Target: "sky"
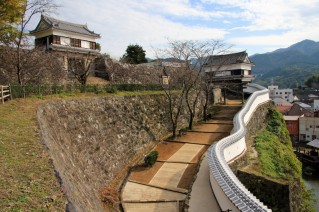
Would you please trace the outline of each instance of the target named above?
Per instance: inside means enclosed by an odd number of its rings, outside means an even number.
[[[232,51],[247,51],[249,55],[270,52],[279,48],[285,48],[304,39],[319,41],[319,0],[192,0],[55,0],[59,7],[56,13],[49,15],[58,19],[79,24],[87,24],[89,28],[102,36],[96,41],[101,44],[101,52],[109,54],[113,58],[119,59],[125,52],[128,45],[135,44],[141,45],[146,52],[146,57],[155,58],[154,49],[167,47],[168,40],[198,40],[219,39],[233,46]],[[33,18],[28,27],[31,30],[35,28],[41,16],[37,15]]]

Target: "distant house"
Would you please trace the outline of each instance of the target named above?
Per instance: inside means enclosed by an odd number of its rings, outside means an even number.
[[[312,107],[310,105],[300,102],[295,102],[287,114],[287,115],[292,116],[300,116],[304,115],[306,117],[313,117],[314,115],[314,113]]]
[[[291,89],[279,89],[278,86],[272,85],[270,86],[268,86],[269,92],[269,96],[271,99],[280,98],[284,99],[289,102],[290,102],[290,103],[294,101],[293,90]]]
[[[250,83],[254,78],[251,69],[255,64],[250,60],[246,51],[242,51],[244,52],[232,53],[234,54],[216,55],[210,56],[207,61],[204,65],[204,69],[205,73],[212,76],[212,83],[225,82],[231,82]]]
[[[309,142],[317,138],[319,138],[319,118],[317,117],[300,117],[299,120],[299,140],[302,142]]]
[[[299,139],[299,116],[283,116],[284,119],[286,123],[286,126],[289,132],[290,137],[293,142],[297,142]]]
[[[60,57],[63,61],[64,67],[67,71],[69,62],[76,60],[85,56],[89,56],[93,59],[95,56],[99,55],[99,51],[97,47],[96,39],[100,38],[100,35],[88,29],[87,25],[76,24],[60,20],[47,16],[41,15],[41,18],[38,24],[34,30],[30,31],[31,35],[35,36],[35,46],[43,49],[49,51],[53,51],[60,55]]]
[[[277,97],[273,99],[274,105],[277,106],[290,106],[290,107],[293,105],[286,100],[280,97]]]

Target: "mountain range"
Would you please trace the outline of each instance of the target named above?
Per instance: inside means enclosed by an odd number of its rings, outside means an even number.
[[[261,54],[257,54],[250,57],[251,60],[255,63],[255,67],[253,67],[253,73],[256,78],[254,82],[265,86],[272,84],[278,85],[281,88],[292,88],[300,86],[298,85],[303,85],[305,80],[315,74],[319,74],[319,42],[314,41],[310,40],[304,40],[295,44],[294,44],[287,48],[278,49],[272,52]]]

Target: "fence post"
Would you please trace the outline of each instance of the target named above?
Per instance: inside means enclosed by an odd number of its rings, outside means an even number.
[[[3,86],[1,86],[1,96],[2,104],[4,104],[3,91]]]
[[[9,84],[10,99],[12,100],[12,93],[11,88],[11,84]]]

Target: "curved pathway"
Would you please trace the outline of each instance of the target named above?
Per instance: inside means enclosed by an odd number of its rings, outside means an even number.
[[[156,148],[159,153],[158,161],[150,168],[141,167],[135,170],[129,175],[128,180],[122,191],[122,204],[125,211],[131,212],[162,211],[168,212],[178,211],[182,208],[189,193],[190,193],[189,207],[189,211],[220,211],[218,204],[214,201],[214,195],[211,190],[209,182],[209,171],[207,162],[205,158],[201,161],[202,156],[211,144],[230,134],[232,127],[232,119],[236,112],[240,109],[239,102],[230,101],[231,105],[219,106],[221,109],[217,115],[213,119],[195,127],[185,135],[178,137],[173,140],[168,140],[160,143]],[[197,177],[191,189],[190,188],[196,173]],[[197,168],[201,162],[200,169]]]

